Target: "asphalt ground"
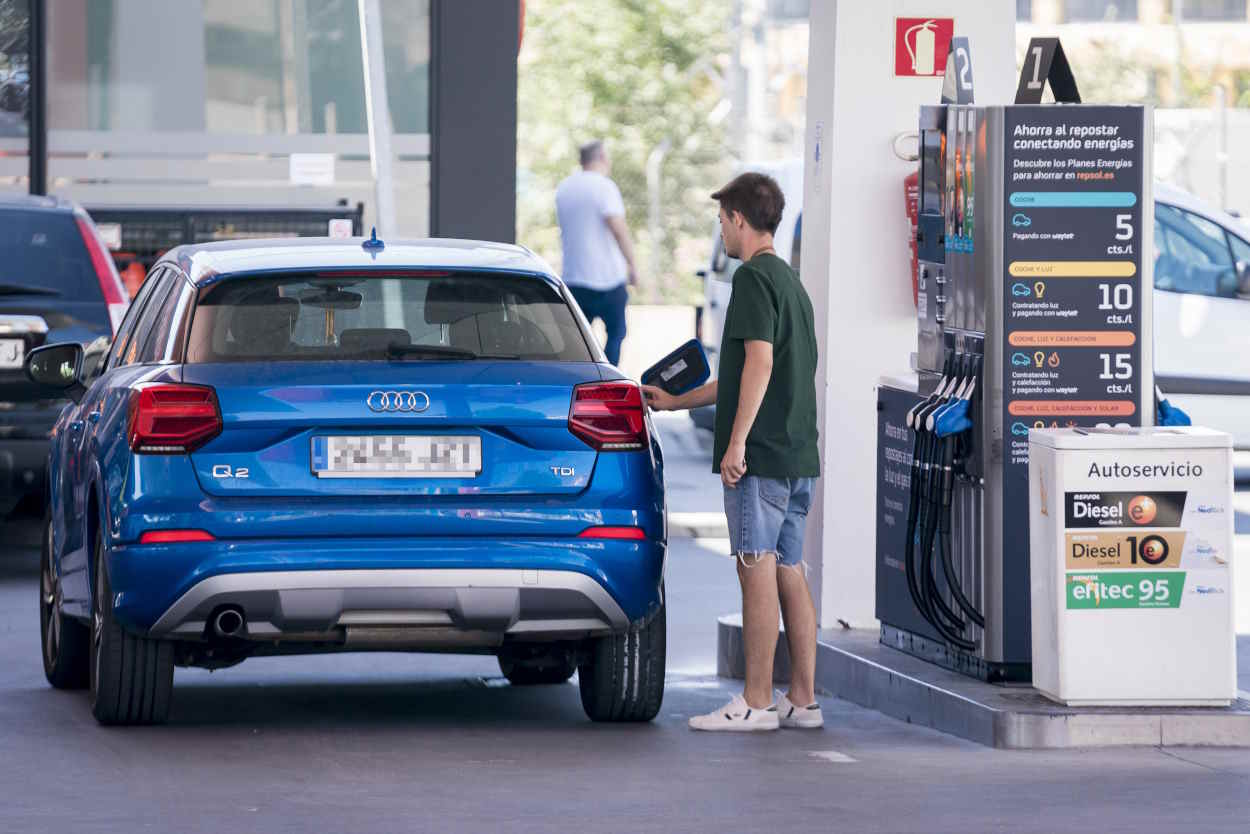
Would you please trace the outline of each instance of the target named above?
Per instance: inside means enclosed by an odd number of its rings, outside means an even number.
[[[222,671],[177,670],[170,723],[155,728],[101,728],[90,716],[85,692],[54,692],[44,681],[38,651],[36,532],[31,524],[5,526],[0,554],[0,832],[268,831],[541,831],[1150,832],[1250,830],[1250,750],[1144,748],[1079,751],[996,751],[825,697],[826,729],[749,735],[692,733],[686,717],[721,706],[739,684],[715,678],[716,616],[737,609],[736,580],[723,538],[673,539],[668,564],[669,673],[661,716],[648,725],[595,725],[585,719],[574,683],[521,689],[504,682],[492,657],[367,654],[256,659]],[[695,441],[670,443],[670,476],[708,493],[717,485]]]

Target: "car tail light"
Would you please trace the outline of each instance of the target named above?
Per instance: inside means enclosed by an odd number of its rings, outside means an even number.
[[[644,449],[648,441],[644,407],[640,388],[635,383],[624,381],[585,384],[575,386],[569,420],[569,429],[574,435],[599,451],[619,451]]]
[[[193,451],[221,432],[223,425],[215,392],[211,387],[194,385],[154,383],[137,388],[131,394],[129,418],[129,436],[131,449],[140,453],[177,454]]]
[[[75,218],[81,235],[88,252],[109,312],[111,327],[114,336],[121,323],[128,306],[128,297],[112,259],[98,236],[92,223],[88,218],[76,213]]]
[[[171,529],[169,530],[151,530],[141,533],[139,544],[177,543],[192,542],[215,541],[215,537],[206,531],[195,529]]]
[[[622,540],[646,540],[646,533],[642,528],[627,526],[600,526],[584,529],[578,538]]]

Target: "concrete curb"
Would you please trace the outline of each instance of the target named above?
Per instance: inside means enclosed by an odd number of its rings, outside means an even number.
[[[1067,708],[1050,702],[1029,686],[997,686],[966,677],[881,645],[877,630],[822,632],[818,649],[816,683],[822,691],[910,723],[919,724],[992,747],[1011,749],[1052,749],[1124,746],[1189,746],[1250,747],[1250,694],[1245,693],[1228,708]],[[718,619],[718,675],[737,678],[743,677],[740,613]],[[788,679],[788,656],[783,634],[779,640],[774,678]]]

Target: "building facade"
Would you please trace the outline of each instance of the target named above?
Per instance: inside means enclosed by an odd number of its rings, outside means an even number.
[[[373,220],[375,197],[367,122],[365,49],[358,0],[42,0],[46,10],[48,189],[88,205],[220,205],[327,206],[341,200],[364,203],[366,226]],[[380,7],[387,106],[393,131],[391,164],[397,232],[405,236],[456,235],[512,240],[515,233],[516,56],[520,26],[520,4],[487,0],[382,0]],[[29,140],[24,114],[0,93],[0,189],[26,190]],[[19,78],[29,61],[21,27],[32,0],[0,0],[0,83]],[[458,123],[466,113],[450,104],[468,99],[480,106],[467,130]],[[480,211],[468,217],[458,204],[471,199]]]

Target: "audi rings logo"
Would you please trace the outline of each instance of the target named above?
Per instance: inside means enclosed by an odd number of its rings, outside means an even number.
[[[417,413],[424,412],[430,407],[431,401],[427,394],[421,391],[382,391],[378,390],[370,393],[366,401],[368,408],[375,412],[394,412]]]

